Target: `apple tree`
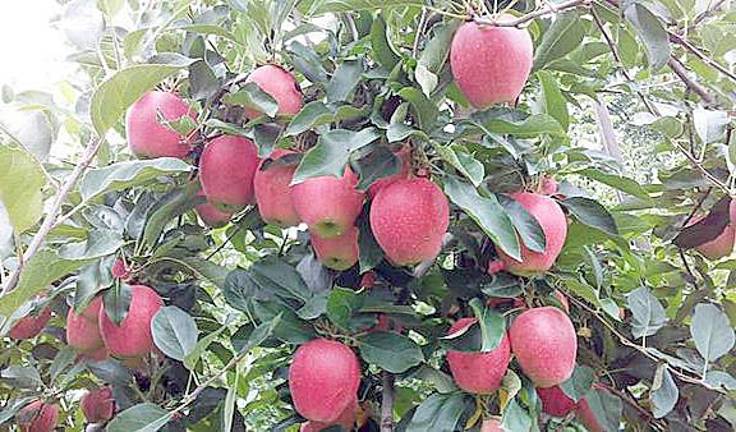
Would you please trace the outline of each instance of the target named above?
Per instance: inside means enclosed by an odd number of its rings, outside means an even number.
[[[3,87],[3,105],[25,123],[0,122],[0,426],[23,431],[81,430],[138,431],[554,431],[730,431],[736,428],[734,328],[736,322],[735,195],[736,10],[729,1],[649,0],[484,1],[480,0],[70,0],[56,25],[74,51],[75,73],[50,92]]]

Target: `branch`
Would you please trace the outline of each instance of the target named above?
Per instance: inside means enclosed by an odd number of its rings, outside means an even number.
[[[733,81],[736,82],[736,74],[735,74],[719,63],[709,57],[698,48],[693,45],[681,36],[671,31],[668,31],[670,41],[681,46],[693,54],[707,64],[720,72]]]
[[[708,91],[705,87],[691,79],[688,75],[687,71],[681,61],[671,56],[668,61],[668,65],[671,69],[685,84],[688,88],[699,96],[707,105],[711,105],[715,103],[715,99]]]
[[[24,253],[22,262],[28,263],[33,256],[37,253],[43,244],[46,237],[52,229],[59,215],[62,205],[78,180],[91,163],[101,145],[105,141],[104,137],[99,137],[89,143],[82,158],[67,178],[57,194],[51,207],[43,223]],[[24,266],[19,265],[3,288],[1,295],[5,294],[14,288],[18,281]]]
[[[498,16],[489,19],[487,18],[474,17],[473,21],[478,24],[500,27],[520,27],[524,24],[537,18],[550,14],[555,14],[562,11],[575,8],[581,6],[589,6],[592,2],[592,0],[570,0],[563,2],[555,5],[555,4],[548,3],[543,7],[527,14],[512,20],[498,21]]]
[[[382,392],[381,417],[380,432],[393,432],[394,430],[393,408],[395,395],[394,384],[394,375],[383,370],[381,378],[382,380]]]

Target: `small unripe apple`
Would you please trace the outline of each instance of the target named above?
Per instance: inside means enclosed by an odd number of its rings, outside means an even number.
[[[413,265],[426,260],[432,260],[439,254],[449,223],[449,206],[447,198],[438,186],[425,178],[415,178],[394,181],[380,190],[373,200],[370,212],[370,226],[377,242],[390,261],[399,266]]]
[[[192,120],[196,120],[196,114],[186,102],[175,94],[161,91],[152,91],[145,94],[129,108],[126,118],[126,132],[130,151],[139,158],[155,158],[164,156],[182,158],[186,157],[190,150],[190,146],[185,137],[160,122],[159,114],[168,121],[175,121],[185,116],[189,116]]]
[[[225,226],[230,220],[232,216],[232,213],[221,211],[207,201],[203,203],[195,206],[195,210],[204,224],[213,228],[219,228]],[[200,191],[197,196],[205,197],[204,191]]]
[[[537,388],[536,391],[542,403],[542,410],[547,414],[558,417],[564,417],[576,408],[577,404],[563,392],[559,385],[546,388]]]
[[[47,307],[36,315],[30,314],[22,318],[15,323],[9,332],[9,337],[15,340],[24,340],[33,338],[39,335],[46,326],[51,317],[51,309]]]
[[[360,365],[356,356],[350,348],[339,342],[323,339],[316,339],[303,344],[297,349],[289,369],[289,386],[295,409],[304,417],[311,421],[333,424],[350,404],[354,403],[360,382]]]
[[[723,232],[714,239],[699,245],[694,248],[709,260],[716,260],[730,255],[733,251],[736,238],[736,226],[730,223],[724,228]],[[695,216],[688,222],[687,226],[695,224],[702,220],[705,216]]]
[[[311,238],[311,242],[317,257],[322,264],[326,267],[334,270],[341,271],[347,270],[357,263],[359,255],[358,238],[358,227],[351,227],[344,233],[338,237],[328,238],[321,238],[316,233],[312,233]]]
[[[278,114],[294,115],[300,111],[303,103],[303,96],[297,82],[291,74],[280,66],[270,64],[259,67],[252,71],[246,80],[246,83],[253,82],[264,92],[270,95],[278,103]],[[245,109],[246,117],[253,119],[263,114],[253,109]]]
[[[57,424],[59,413],[59,407],[55,404],[47,404],[39,400],[30,403],[24,407],[16,414],[15,419],[17,425],[22,432],[51,432],[55,430]]]
[[[513,104],[523,89],[532,67],[533,47],[531,38],[527,30],[510,27],[501,27],[478,24],[474,22],[467,22],[458,29],[453,38],[451,46],[450,61],[453,76],[458,87],[472,105],[477,108],[486,108],[494,104],[507,102]],[[502,22],[516,19],[510,15],[501,15],[497,20]]]
[[[501,422],[498,418],[489,418],[484,420],[481,426],[480,432],[504,432]]]
[[[513,321],[509,333],[511,348],[523,372],[538,387],[549,387],[561,384],[572,375],[575,365],[577,349],[577,339],[574,327],[568,315],[559,308],[549,306],[526,310]]]
[[[489,352],[474,352],[448,351],[447,358],[454,381],[464,391],[477,394],[490,394],[497,390],[500,386],[509,364],[511,353],[508,337],[504,334],[498,346]],[[454,334],[468,327],[478,321],[474,318],[461,318],[450,329],[449,334]]]
[[[355,189],[358,179],[350,168],[346,168],[344,175],[339,178],[328,176],[310,178],[298,184],[291,186],[290,195],[295,209],[300,219],[309,227],[310,231],[324,238],[333,238],[341,235],[350,229],[354,224],[362,209],[365,194]]]
[[[298,225],[300,220],[292,201],[290,190],[290,185],[297,165],[280,165],[273,162],[295,152],[276,148],[271,154],[268,159],[264,159],[259,165],[254,177],[254,184],[255,196],[259,212],[264,221],[283,227],[288,227]],[[270,159],[272,163],[266,167],[265,163]]]
[[[98,324],[99,311],[101,304],[101,300],[98,296],[99,302],[97,299],[87,307],[83,313],[78,314],[74,312],[73,308],[70,308],[67,315],[66,330],[67,343],[78,352],[83,353],[94,352],[105,346],[101,336]],[[90,313],[89,309],[98,314],[93,319],[87,318]]]
[[[353,402],[349,404],[336,420],[332,423],[326,423],[311,421],[303,423],[300,428],[300,432],[319,432],[332,426],[340,426],[345,430],[349,431],[353,430],[354,425],[356,422],[356,415],[359,408],[357,399],[357,395]]]
[[[397,180],[409,178],[411,171],[411,148],[408,146],[404,146],[394,154],[401,160],[401,167],[399,172],[390,176],[378,179],[368,188],[367,192],[369,199],[375,197],[381,189]]]
[[[115,401],[112,393],[112,389],[107,385],[98,389],[88,391],[81,397],[80,405],[85,417],[89,423],[101,423],[109,421],[113,416],[115,409]]]
[[[104,307],[99,310],[99,326],[105,346],[112,355],[123,358],[135,358],[150,353],[154,347],[151,329],[151,323],[154,316],[163,305],[161,297],[151,288],[143,285],[132,285],[131,290],[131,301],[127,315],[119,325],[114,324],[107,315]]]
[[[530,215],[536,219],[545,235],[546,242],[544,251],[541,253],[532,251],[520,242],[521,256],[521,261],[517,261],[506,254],[501,249],[497,249],[500,258],[503,262],[505,271],[521,276],[530,276],[545,272],[553,266],[563,247],[567,233],[567,220],[559,204],[547,196],[526,192],[511,194],[511,198],[517,201]]]
[[[253,178],[259,162],[256,146],[251,141],[244,137],[223,135],[212,140],[205,147],[200,160],[200,179],[203,190],[209,202],[223,212],[236,212],[253,201]]]

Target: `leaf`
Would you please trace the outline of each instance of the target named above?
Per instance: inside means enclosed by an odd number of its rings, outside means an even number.
[[[440,157],[456,169],[476,187],[480,185],[484,179],[485,173],[483,164],[471,155],[464,152],[456,145],[444,146],[438,143],[433,143],[436,150]]]
[[[138,186],[147,184],[163,176],[187,172],[193,167],[178,158],[163,157],[150,160],[137,160],[120,162],[101,168],[87,171],[80,182],[79,188],[82,198],[86,201],[103,194],[114,191],[126,190]]]
[[[191,182],[181,187],[179,187],[169,192],[162,197],[150,207],[150,212],[146,215],[144,228],[139,241],[140,247],[151,249],[157,244],[166,225],[172,220],[194,207],[196,202],[195,197],[200,188],[199,182]]]
[[[190,24],[187,24],[169,27],[168,26],[167,31],[174,31],[178,30],[207,35],[215,35],[226,39],[237,44],[241,44],[239,40],[235,36],[220,25],[201,23],[194,23]]]
[[[632,25],[635,31],[644,44],[648,60],[649,65],[653,71],[657,71],[667,64],[671,54],[668,34],[659,18],[644,5],[640,3],[630,3],[628,7],[624,10],[624,16]]]
[[[563,129],[567,130],[569,126],[569,114],[567,108],[567,101],[561,91],[557,81],[551,73],[547,71],[538,71],[537,75],[540,81],[541,87],[542,99],[546,113],[556,119]]]
[[[190,370],[194,370],[205,351],[207,350],[210,344],[214,342],[225,329],[227,329],[227,325],[224,325],[215,331],[207,334],[196,342],[195,346],[188,352],[184,358],[183,362],[186,368]]]
[[[306,104],[292,119],[284,133],[285,136],[294,136],[321,125],[331,123],[334,117],[333,113],[322,101],[313,101]]]
[[[99,136],[103,136],[119,119],[130,106],[148,91],[163,80],[175,74],[188,65],[188,63],[180,64],[152,64],[134,65],[119,71],[100,85],[93,94],[90,106],[90,113],[92,122]]]
[[[484,306],[478,298],[474,298],[469,304],[478,320],[482,335],[481,352],[488,352],[494,350],[500,343],[506,332],[506,321],[503,315],[490,308]]]
[[[385,9],[389,7],[408,6],[419,6],[423,5],[423,0],[325,0],[318,2],[314,2],[314,9],[310,11],[310,14],[317,15],[328,13],[350,12],[354,11],[369,10]]]
[[[282,314],[279,313],[270,320],[271,321],[264,322],[259,325],[252,331],[245,344],[240,348],[239,352],[242,353],[249,351],[253,348],[262,344],[272,335],[281,323]]]
[[[314,83],[319,83],[327,81],[327,73],[321,63],[319,56],[313,51],[313,50],[296,41],[290,44],[289,50],[292,54],[292,60],[295,67],[301,73],[310,81]]]
[[[649,195],[643,187],[638,184],[635,180],[624,176],[603,172],[596,169],[588,168],[575,173],[600,182],[614,188],[636,197],[645,201],[649,201],[650,199]]]
[[[310,178],[322,176],[328,176],[341,177],[351,153],[371,143],[381,136],[375,128],[366,128],[358,132],[342,129],[331,130],[320,136],[316,146],[312,148],[305,154],[295,172],[292,181],[292,185],[298,184]]]
[[[533,422],[530,416],[519,404],[515,398],[510,401],[503,413],[501,422],[503,430],[518,432],[524,432],[531,431]]]
[[[734,347],[734,330],[730,323],[726,314],[721,311],[718,307],[712,304],[698,304],[695,308],[690,329],[696,348],[707,363],[714,361],[726,354]]]
[[[105,292],[103,298],[104,310],[109,319],[118,326],[125,319],[129,310],[132,299],[132,291],[130,286],[124,283],[117,281],[112,288]]]
[[[360,308],[362,303],[361,298],[352,290],[337,287],[331,291],[327,302],[326,313],[329,320],[342,329],[349,330],[349,321],[355,312]]]
[[[388,38],[386,23],[382,15],[380,13],[373,21],[371,26],[370,37],[372,49],[372,53],[377,62],[382,66],[388,70],[392,70],[400,60],[400,59],[392,47]]]
[[[595,389],[587,395],[585,399],[592,413],[603,431],[615,431],[619,430],[620,423],[622,416],[623,404],[621,399],[603,389]]]
[[[417,119],[418,125],[423,131],[430,131],[433,127],[436,120],[439,114],[439,111],[437,107],[432,101],[428,99],[422,91],[413,87],[405,87],[398,92],[399,96],[410,104],[414,110]]]
[[[358,60],[345,60],[337,67],[326,88],[327,101],[331,103],[346,101],[351,93],[357,85],[363,72],[363,68],[362,61]]]
[[[581,19],[579,12],[573,10],[558,14],[550,26],[543,34],[539,46],[535,49],[534,64],[534,69],[542,69],[554,60],[563,57],[581,45],[586,32],[585,21]]]
[[[270,117],[275,117],[278,111],[278,103],[272,96],[264,91],[254,82],[249,82],[242,86],[234,93],[227,94],[223,97],[223,101],[229,104],[242,106],[258,112],[263,113]]]
[[[18,234],[22,233],[36,224],[43,213],[43,197],[42,190],[46,182],[46,177],[43,167],[31,154],[19,147],[0,144],[0,202],[4,207],[11,225]]]
[[[529,249],[536,252],[543,252],[546,247],[546,237],[542,228],[537,219],[524,209],[524,207],[515,200],[501,195],[500,199],[502,206],[519,234],[524,245]]]
[[[730,121],[728,113],[724,111],[709,110],[701,108],[697,108],[692,110],[693,125],[698,136],[704,144],[708,144],[724,140],[726,127]]]
[[[454,432],[458,423],[466,408],[466,395],[458,392],[449,394],[432,394],[421,403],[414,413],[409,424],[406,429],[406,432]]]
[[[733,376],[726,372],[714,370],[708,371],[704,380],[704,384],[710,388],[719,390],[724,389],[728,391],[732,391],[736,390],[736,380]]]
[[[633,315],[632,332],[633,336],[638,339],[642,337],[654,335],[666,322],[665,310],[656,297],[651,294],[648,288],[642,286],[630,293],[627,297],[628,306]]]
[[[521,121],[515,121],[497,118],[492,118],[484,122],[485,128],[489,131],[504,135],[506,134],[529,138],[545,134],[562,137],[565,136],[565,131],[557,120],[553,117],[546,114],[534,114]]]
[[[567,208],[574,217],[581,223],[601,231],[611,236],[618,236],[618,229],[614,219],[606,209],[599,203],[593,199],[582,197],[570,197],[559,203]]]
[[[490,198],[480,196],[472,185],[447,177],[445,181],[445,192],[453,203],[462,209],[468,216],[472,218],[497,246],[514,259],[520,260],[520,249],[519,242],[510,219],[493,194]]]
[[[580,401],[591,389],[595,377],[593,369],[584,365],[576,365],[571,377],[560,385],[560,389],[571,399],[575,402]]]
[[[391,332],[376,331],[363,336],[358,339],[361,357],[366,361],[377,366],[382,369],[392,373],[402,373],[413,367],[418,365],[424,361],[424,357],[420,348],[414,341],[403,335]]]
[[[43,385],[43,381],[37,369],[31,366],[26,366],[10,365],[2,370],[0,373],[0,380],[5,382],[12,387],[35,390]]]
[[[363,273],[374,268],[380,264],[384,256],[383,251],[378,244],[371,230],[368,218],[360,218],[358,221],[359,234],[358,238],[359,252],[359,264],[360,272]]]
[[[189,68],[190,94],[191,98],[196,100],[207,99],[216,94],[220,87],[220,82],[211,67],[203,60],[199,60],[192,64]],[[182,116],[181,119],[187,119],[191,120],[189,116]],[[185,136],[189,134],[180,134]]]
[[[191,353],[197,343],[198,331],[195,321],[189,314],[175,306],[165,306],[160,309],[153,318],[151,325],[152,334],[155,345],[167,356],[179,361],[184,361],[187,355]]]
[[[400,173],[402,166],[402,162],[400,158],[385,146],[376,146],[371,152],[357,160],[353,166],[359,177],[359,181],[355,188],[359,190],[365,190],[379,179],[391,176]]]
[[[670,373],[667,363],[662,363],[657,368],[649,394],[649,398],[652,408],[652,413],[655,418],[662,418],[672,411],[676,404],[679,397],[679,390]]]
[[[152,403],[141,403],[125,410],[117,414],[107,426],[106,429],[109,432],[155,432],[168,423],[172,415],[171,413]]]

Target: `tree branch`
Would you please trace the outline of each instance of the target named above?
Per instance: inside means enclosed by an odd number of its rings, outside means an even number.
[[[498,21],[498,17],[486,18],[474,17],[472,20],[478,24],[500,27],[521,27],[522,25],[535,19],[550,14],[555,14],[568,9],[572,9],[581,6],[589,6],[592,2],[592,0],[570,0],[557,4],[548,3],[543,7],[513,20]]]
[[[99,137],[89,143],[82,158],[65,181],[58,192],[50,209],[39,230],[33,238],[23,256],[23,262],[28,263],[33,256],[39,251],[44,242],[46,237],[52,229],[58,217],[62,206],[68,195],[74,187],[84,171],[88,168],[100,147],[105,140],[104,137]],[[12,290],[18,282],[21,273],[23,269],[23,265],[19,265],[3,288],[1,294],[5,294]]]
[[[683,81],[688,88],[699,96],[707,105],[711,105],[715,103],[714,97],[710,94],[706,88],[690,78],[687,73],[687,71],[682,63],[677,59],[671,56],[668,61],[668,65],[673,72]]]
[[[693,54],[705,63],[717,70],[736,83],[736,74],[735,74],[719,63],[709,57],[698,48],[693,45],[683,37],[671,31],[668,31],[670,41],[681,46]]]
[[[380,427],[380,432],[394,432],[394,427],[393,408],[395,396],[395,391],[394,386],[395,378],[393,374],[383,371],[381,376],[382,384],[381,422]]]

